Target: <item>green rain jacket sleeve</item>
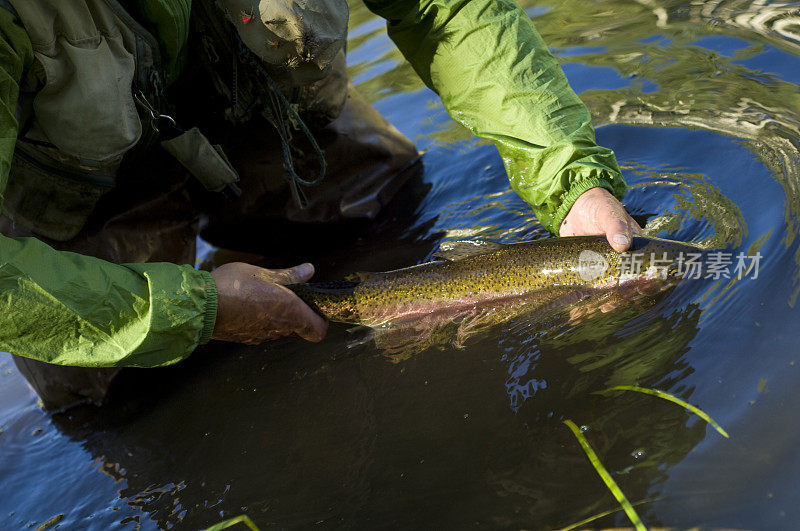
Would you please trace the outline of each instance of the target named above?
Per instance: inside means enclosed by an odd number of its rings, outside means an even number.
[[[621,200],[626,188],[613,152],[597,145],[587,108],[571,89],[563,72],[526,14],[511,0],[364,0],[368,8],[386,19],[389,35],[425,83],[437,92],[451,117],[477,135],[494,141],[504,162],[512,187],[533,209],[540,222],[553,233],[558,233],[559,226],[577,198],[591,187],[604,187]]]
[[[198,344],[209,341],[215,323],[217,307],[216,287],[210,274],[190,267],[164,263],[115,265],[101,260],[72,253],[56,251],[34,238],[13,239],[0,235],[0,350],[56,364],[82,366],[124,366],[153,367],[171,364],[188,356]],[[0,8],[0,205],[7,181],[18,129],[14,114],[19,94],[19,83],[24,71],[34,60],[29,38],[8,11]]]

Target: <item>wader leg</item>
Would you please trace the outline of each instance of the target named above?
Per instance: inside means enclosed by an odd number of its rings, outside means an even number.
[[[137,181],[133,187],[122,186],[101,200],[92,219],[77,237],[66,242],[38,238],[54,248],[96,257],[115,263],[166,261],[182,264],[194,264],[196,239],[198,229],[197,214],[191,204],[185,184],[188,177],[180,177],[184,172],[170,158],[151,168],[140,168],[135,171]],[[121,369],[116,367],[106,368],[87,368],[54,365],[14,355],[15,364],[48,409],[62,409],[85,402],[100,403],[106,397],[112,381]],[[0,214],[0,233],[10,237],[37,237],[4,217]],[[147,182],[146,176],[153,176],[153,182]]]
[[[117,368],[91,368],[59,366],[19,356],[13,355],[14,361],[18,369],[38,395],[46,409],[62,409],[82,403],[89,402],[96,404],[101,403],[108,392],[111,382],[121,369]]]

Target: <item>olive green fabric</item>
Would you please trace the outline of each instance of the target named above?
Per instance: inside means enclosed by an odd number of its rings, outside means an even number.
[[[208,305],[216,311],[214,283],[208,272],[194,270],[191,266],[162,263],[116,265],[97,259],[73,253],[55,251],[35,238],[11,239],[2,239],[0,273],[0,349],[19,355],[57,364],[93,367],[116,366],[155,367],[173,363],[189,355],[202,339],[202,332],[208,323],[204,309]]]
[[[33,62],[33,49],[27,34],[22,27],[15,23],[15,17],[5,10],[0,8],[0,208],[3,200],[3,193],[7,185],[12,157],[17,138],[18,124],[15,115],[16,107],[19,94],[19,82],[24,72]]]
[[[236,29],[243,43],[269,66],[271,75],[280,85],[283,78],[288,78],[293,85],[304,86],[324,79],[334,61],[345,46],[349,13],[347,2],[343,0],[216,0],[224,11],[225,17]]]
[[[215,323],[217,304],[216,288],[210,274],[190,267],[163,263],[116,265],[101,260],[72,253],[56,251],[35,238],[13,239],[0,235],[0,350],[56,364],[86,366],[127,366],[150,367],[170,364],[185,358],[200,344],[209,340]],[[6,188],[18,127],[14,114],[23,72],[33,63],[33,50],[27,34],[8,11],[0,9],[0,192]]]
[[[239,176],[228,160],[220,146],[213,146],[205,136],[195,127],[169,140],[162,141],[161,146],[174,157],[199,180],[206,190],[214,192],[221,192],[231,185],[235,185],[239,180]]]
[[[450,115],[478,135],[495,141],[503,158],[513,187],[533,208],[542,223],[554,233],[575,199],[590,187],[603,186],[621,198],[626,190],[612,152],[596,145],[587,109],[568,86],[566,78],[527,16],[510,0],[367,0],[369,8],[388,19],[389,33],[424,81],[439,93]],[[12,239],[0,236],[0,350],[64,365],[149,367],[169,364],[184,358],[199,344],[211,338],[217,308],[216,289],[210,274],[174,264],[140,264],[116,265],[76,254],[56,251],[36,239]],[[31,43],[11,14],[0,8],[0,194],[5,188],[18,128],[14,115],[22,73],[34,62]],[[168,69],[167,79],[174,80],[185,57],[191,0],[123,0],[157,34]]]
[[[596,144],[588,110],[571,89],[563,72],[529,18],[513,0],[365,0],[367,7],[387,20],[389,35],[426,84],[438,93],[451,117],[477,135],[494,141],[503,159],[512,187],[533,209],[540,222],[555,235],[576,198],[592,187],[605,187],[621,200],[626,189],[613,152]]]
[[[117,165],[124,154],[137,144],[142,134],[142,126],[131,90],[135,71],[136,40],[134,34],[114,12],[106,7],[105,0],[11,0],[30,38],[36,59],[41,65],[44,79],[31,105],[35,116],[26,137],[50,143],[58,147],[60,155],[94,168]]]
[[[120,3],[145,26],[156,38],[160,44],[167,83],[172,83],[177,77],[186,59],[187,46],[189,30],[189,18],[192,0],[124,0]]]

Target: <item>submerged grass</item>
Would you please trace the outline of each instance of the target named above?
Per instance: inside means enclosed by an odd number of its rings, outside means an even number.
[[[584,519],[557,530],[558,531],[572,531],[572,530],[583,526],[601,518],[618,512],[623,509],[621,506],[616,508],[607,510]],[[639,501],[631,504],[633,507],[657,500],[659,498],[652,498]]]
[[[578,426],[570,420],[563,421],[570,429],[578,440],[582,448],[593,466],[635,527],[637,531],[646,530],[645,526],[629,501],[603,465]],[[728,433],[709,415],[697,407],[692,405],[669,393],[654,389],[623,385],[610,388],[600,393],[616,391],[632,391],[657,397],[671,402],[680,406],[697,415],[709,424],[725,438],[729,438]],[[568,531],[589,523],[618,511],[620,509],[612,509],[598,514],[561,529],[561,531]],[[646,503],[647,499],[636,504]]]
[[[697,415],[713,427],[725,438],[729,438],[728,434],[716,421],[703,411],[696,407],[678,398],[671,394],[655,389],[644,388],[635,386],[623,386],[610,387],[607,391],[632,391],[658,397],[669,401],[679,405]]]
[[[240,523],[244,523],[251,531],[260,531],[258,527],[254,523],[247,515],[242,515],[229,519],[214,525],[206,529],[205,531],[220,531],[231,527]]]
[[[632,505],[601,462],[584,435],[576,424],[570,420],[563,421],[570,429],[578,440],[588,459],[608,488],[620,504],[637,531],[646,531],[646,528]],[[582,523],[576,524],[581,525]]]
[[[637,531],[646,531],[647,529],[636,511],[600,460],[579,427],[572,420],[564,420],[564,424],[570,428],[590,462],[609,490],[618,502],[634,526]],[[697,407],[692,405],[669,393],[655,389],[623,385],[610,388],[600,393],[618,391],[631,391],[658,397],[676,404],[697,415],[709,424],[725,438],[729,438],[728,433],[709,415]],[[240,515],[209,527],[204,531],[221,531],[242,523],[246,525],[251,531],[259,531],[259,529],[247,515]],[[563,528],[559,531],[570,531],[604,517],[619,511],[621,509],[611,509],[592,516]],[[640,505],[653,500],[641,500],[634,505]]]

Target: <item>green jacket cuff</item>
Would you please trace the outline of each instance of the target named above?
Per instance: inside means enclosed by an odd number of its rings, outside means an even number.
[[[212,336],[215,326],[218,309],[218,294],[215,282],[212,275],[206,271],[201,271],[201,274],[206,283],[205,296],[205,304],[203,322],[203,327],[198,344],[202,345],[208,343]]]

